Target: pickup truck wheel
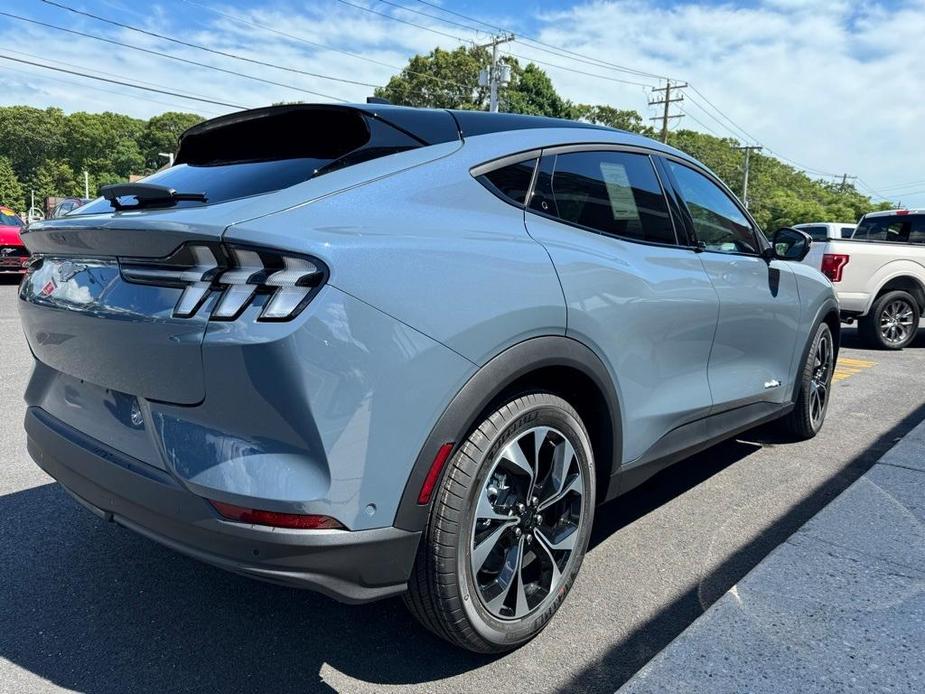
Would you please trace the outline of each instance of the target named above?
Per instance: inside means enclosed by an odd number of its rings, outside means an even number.
[[[457,646],[480,653],[500,653],[518,647],[538,634],[555,614],[571,588],[585,554],[593,518],[595,494],[593,454],[587,432],[573,406],[551,393],[535,392],[512,399],[485,418],[457,449],[447,464],[421,542],[405,601],[413,615],[428,629]]]
[[[815,336],[802,371],[801,371],[796,405],[783,421],[784,426],[792,436],[799,440],[806,440],[814,437],[822,427],[828,407],[835,364],[835,355],[833,338],[831,330],[827,324],[823,322],[817,328]]]
[[[915,338],[918,330],[920,315],[918,304],[912,295],[904,291],[898,290],[885,293],[876,299],[868,315],[859,322],[859,334],[864,342],[869,346],[880,349],[899,350],[909,345]]]

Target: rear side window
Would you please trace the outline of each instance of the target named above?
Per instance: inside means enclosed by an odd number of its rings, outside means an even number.
[[[900,243],[913,243],[920,244],[925,243],[925,215],[885,215],[881,216],[864,218],[857,227],[852,238],[861,241],[874,241]]]
[[[679,187],[679,191],[685,202],[692,218],[697,237],[707,250],[732,253],[758,253],[758,244],[751,225],[746,217],[729,195],[707,177],[688,167],[669,160],[668,165]]]
[[[648,156],[641,154],[608,151],[556,154],[554,165],[544,161],[538,173],[535,198],[531,203],[532,209],[557,216],[561,220],[606,234],[629,239],[656,243],[675,244],[676,239],[665,199],[652,163]]]
[[[536,158],[500,168],[484,174],[477,179],[491,191],[503,199],[523,206],[532,178],[536,163]]]
[[[854,231],[854,227],[841,227],[841,238],[845,239],[852,238]]]

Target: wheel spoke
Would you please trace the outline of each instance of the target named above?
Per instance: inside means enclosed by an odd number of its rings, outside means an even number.
[[[563,439],[556,447],[553,453],[552,466],[550,471],[549,482],[546,486],[549,490],[548,494],[540,499],[540,508],[546,507],[548,499],[560,496],[568,480],[568,475],[571,468],[575,453],[571,444],[567,439]]]
[[[502,589],[496,596],[486,603],[487,609],[499,614],[506,601],[516,578],[520,584],[520,571],[523,552],[523,537],[516,543],[510,546],[506,554],[503,566],[495,582]]]
[[[550,583],[547,589],[551,591],[553,586],[557,584],[561,575],[558,564],[553,553],[553,548],[550,542],[538,528],[534,535],[537,539],[536,546],[540,547],[546,555],[551,566],[551,572]],[[573,536],[575,533],[571,533]]]
[[[539,504],[538,510],[542,511],[552,506],[562,499],[571,492],[576,492],[579,496],[583,495],[584,490],[581,475],[576,474],[571,477],[567,485],[556,494],[551,496]]]
[[[510,443],[502,450],[501,455],[502,459],[509,462],[525,474],[529,476],[531,489],[533,484],[535,473],[533,466],[527,459],[522,450],[518,442],[515,440]]]
[[[574,549],[578,534],[578,529],[576,526],[573,530],[556,542],[551,541],[539,528],[535,533],[550,550],[557,551],[570,551]]]
[[[472,563],[473,571],[476,573],[481,570],[490,554],[494,550],[505,531],[511,528],[517,522],[511,519],[507,522],[500,525],[493,531],[474,548],[472,554]]]

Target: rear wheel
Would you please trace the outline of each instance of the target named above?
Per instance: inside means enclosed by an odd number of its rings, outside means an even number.
[[[868,315],[859,322],[859,333],[864,342],[869,346],[880,349],[898,350],[908,346],[915,338],[918,330],[920,315],[918,303],[912,295],[904,291],[889,291],[876,299]]]
[[[449,462],[425,530],[405,600],[412,613],[431,631],[455,644],[476,652],[493,653],[508,651],[530,640],[546,626],[565,598],[577,574],[586,549],[592,521],[595,495],[592,448],[586,431],[575,409],[560,397],[540,391],[513,399],[488,416],[459,447]]]

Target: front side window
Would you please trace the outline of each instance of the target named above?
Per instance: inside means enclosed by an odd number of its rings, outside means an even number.
[[[675,244],[676,240],[666,202],[652,163],[647,155],[612,151],[590,151],[561,154],[544,158],[538,174],[535,194],[531,204],[532,209],[556,216],[562,220],[606,234],[634,240],[658,243]]]
[[[755,234],[749,221],[729,195],[707,177],[688,167],[669,160],[668,165],[676,180],[680,193],[684,200],[690,213],[698,239],[704,246],[706,250],[731,253],[742,253],[757,254],[759,250]]]

